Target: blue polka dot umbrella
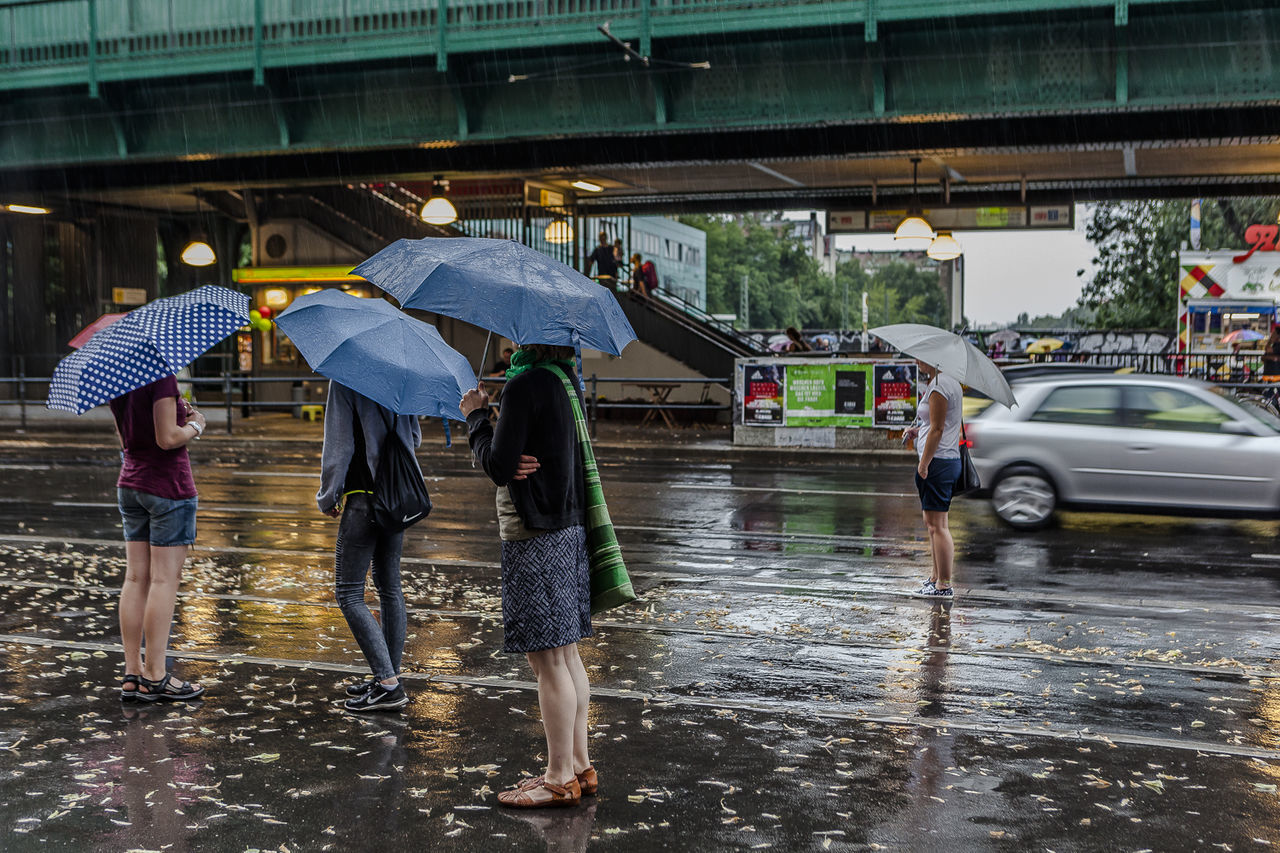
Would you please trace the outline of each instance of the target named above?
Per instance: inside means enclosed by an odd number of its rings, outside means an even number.
[[[249,321],[249,301],[246,295],[218,286],[208,285],[180,295],[156,300],[129,313],[118,321],[97,333],[81,348],[60,361],[51,380],[47,402],[47,408],[81,414],[101,404],[166,376],[172,375]]]

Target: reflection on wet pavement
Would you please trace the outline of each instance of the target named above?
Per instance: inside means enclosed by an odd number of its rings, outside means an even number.
[[[200,545],[188,564],[172,643],[178,672],[211,688],[200,708],[121,707],[114,695],[119,663],[114,605],[124,562],[113,498],[114,468],[96,459],[106,446],[81,436],[39,453],[40,483],[22,468],[1,467],[0,515],[0,756],[0,808],[11,839],[101,849],[210,849],[208,838],[235,839],[235,849],[364,849],[370,831],[393,845],[445,839],[463,849],[711,848],[839,849],[1173,847],[1188,819],[1205,845],[1280,843],[1280,693],[1275,523],[1068,514],[1059,528],[1028,535],[1005,531],[977,501],[955,506],[959,598],[951,605],[910,597],[929,560],[906,467],[810,462],[800,466],[630,457],[605,461],[610,506],[643,601],[599,616],[582,653],[596,692],[591,731],[604,784],[598,803],[561,814],[504,814],[491,794],[538,765],[541,737],[530,673],[520,658],[502,654],[496,535],[489,488],[456,450],[423,453],[438,509],[405,540],[404,584],[411,613],[405,665],[413,702],[403,718],[354,719],[337,708],[340,684],[365,669],[331,596],[334,523],[314,512],[315,443],[219,440],[199,449]],[[0,460],[23,460],[31,446],[0,440]]]

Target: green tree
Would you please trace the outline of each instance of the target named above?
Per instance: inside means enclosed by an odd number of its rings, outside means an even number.
[[[840,328],[844,317],[849,328],[861,328],[861,295],[867,291],[872,326],[893,322],[917,322],[946,325],[947,307],[937,272],[903,263],[889,263],[870,275],[857,261],[838,265],[835,276],[826,275],[810,254],[808,244],[790,235],[790,225],[778,217],[697,215],[681,217],[681,221],[707,233],[707,310],[714,313],[739,313],[743,277],[749,282],[749,317],[739,317],[739,325],[748,328]]]
[[[1094,278],[1084,286],[1078,305],[1096,311],[1095,325],[1104,328],[1164,328],[1173,324],[1179,282],[1177,252],[1189,238],[1190,202],[1186,200],[1166,201],[1104,202],[1094,206],[1086,231],[1087,238],[1097,247]],[[1275,222],[1280,203],[1273,199],[1221,199],[1201,202],[1201,250],[1247,248],[1244,233],[1249,224]]]
[[[837,321],[830,325],[849,329],[860,330],[862,326],[861,319],[862,294],[868,291],[871,279],[862,265],[855,260],[837,265],[833,285],[831,313]],[[870,314],[870,297],[868,297],[869,307]]]
[[[871,277],[855,261],[839,265],[836,277],[837,287],[841,288],[842,277],[850,277],[850,322],[854,328],[861,328],[861,295],[864,290],[867,294],[869,327],[894,323],[922,323],[945,327],[948,321],[946,300],[936,271],[920,268],[908,263],[898,261],[879,267]],[[859,285],[855,294],[852,279],[856,275]]]
[[[740,217],[707,215],[683,216],[680,221],[707,233],[707,310],[714,313],[739,313],[742,283],[745,276],[749,292],[749,317],[739,317],[739,325],[756,328],[780,328],[817,322],[830,311],[833,284],[829,276],[824,275],[801,241],[789,235],[777,216],[770,219],[755,214]]]

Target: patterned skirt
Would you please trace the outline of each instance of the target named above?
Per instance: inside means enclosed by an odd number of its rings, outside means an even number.
[[[572,644],[591,635],[590,580],[585,528],[579,525],[549,532],[531,539],[502,542],[502,598],[504,625],[504,652],[523,653],[544,650]]]

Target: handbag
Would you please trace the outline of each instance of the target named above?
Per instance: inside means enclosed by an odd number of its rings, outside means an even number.
[[[961,470],[953,491],[953,495],[960,496],[981,490],[981,480],[973,463],[969,449],[969,443],[965,434],[964,426],[962,421],[962,439],[960,445]]]
[[[575,428],[581,451],[585,478],[586,517],[585,521],[591,592],[591,613],[595,613],[631,602],[637,598],[629,578],[604,497],[598,469],[592,449],[582,407],[575,389],[565,372],[555,364],[543,365],[560,378],[568,395],[575,419]]]
[[[392,417],[380,454],[374,479],[372,508],[375,524],[385,532],[400,532],[426,517],[433,508],[422,473],[414,453],[407,448],[395,429],[395,423]]]

